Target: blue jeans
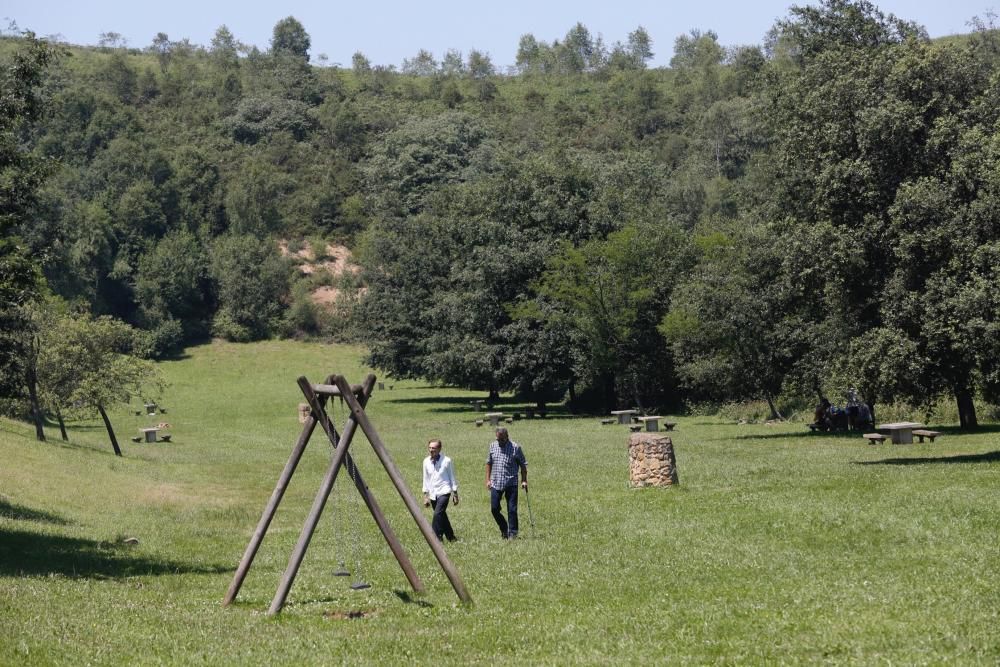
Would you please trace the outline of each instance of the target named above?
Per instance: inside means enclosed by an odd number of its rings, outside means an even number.
[[[516,484],[499,490],[494,488],[490,488],[491,504],[491,512],[499,528],[502,538],[508,538],[516,537],[518,530],[517,500],[518,496],[518,487]],[[507,513],[508,517],[506,521],[503,515],[500,506],[501,499],[506,494]]]

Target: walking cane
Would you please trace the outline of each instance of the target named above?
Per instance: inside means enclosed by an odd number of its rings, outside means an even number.
[[[524,487],[525,496],[526,504],[528,509],[529,519],[529,524],[531,528],[532,533],[532,537],[536,536],[534,532],[535,528],[531,507],[530,498],[527,487]]]

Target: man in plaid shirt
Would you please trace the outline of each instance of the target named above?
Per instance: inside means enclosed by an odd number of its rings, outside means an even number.
[[[496,430],[496,440],[491,443],[486,463],[486,485],[490,492],[492,514],[499,528],[502,538],[511,539],[517,537],[518,527],[517,502],[518,495],[517,472],[519,468],[521,475],[521,487],[527,491],[527,476],[526,459],[522,448],[516,443],[510,440],[507,429],[499,426]],[[506,495],[507,511],[506,521],[500,509],[500,500]]]

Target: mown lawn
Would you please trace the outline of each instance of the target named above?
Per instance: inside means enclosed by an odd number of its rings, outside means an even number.
[[[682,485],[672,489],[628,490],[625,427],[557,413],[509,427],[528,455],[534,531],[522,497],[522,539],[508,544],[497,539],[482,481],[489,430],[475,427],[469,392],[390,380],[371,400],[368,413],[414,492],[419,492],[419,467],[428,438],[440,437],[456,464],[463,502],[449,513],[462,541],[446,546],[476,603],[461,605],[360,432],[351,451],[429,590],[415,596],[353,490],[340,484],[316,535],[281,616],[265,615],[328,460],[330,448],[316,432],[234,607],[220,606],[237,564],[299,432],[297,375],[318,382],[334,371],[359,384],[366,373],[358,348],[270,342],[243,346],[217,343],[192,349],[185,359],[162,364],[171,385],[163,399],[174,440],[170,444],[136,445],[127,439],[150,420],[122,409],[114,416],[126,457],[114,458],[99,422],[71,423],[71,442],[62,443],[53,427],[47,443],[37,443],[27,424],[0,422],[0,664],[515,664],[777,664],[997,664],[1000,660],[1000,447],[997,427],[966,435],[937,423],[946,434],[933,444],[870,447],[861,437],[809,435],[803,424],[737,425],[710,418],[680,417],[674,439]],[[347,580],[330,575],[342,555],[373,587],[351,592]],[[334,404],[332,415],[342,423],[347,412]]]

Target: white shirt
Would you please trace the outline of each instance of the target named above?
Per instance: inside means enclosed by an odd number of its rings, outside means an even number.
[[[451,458],[439,453],[438,459],[434,462],[429,455],[423,461],[423,493],[427,494],[430,499],[434,500],[439,496],[457,491],[458,487]]]

